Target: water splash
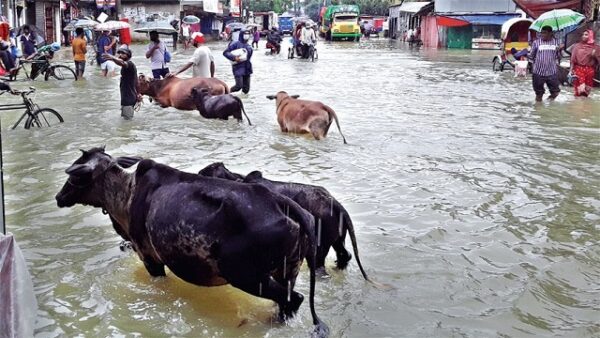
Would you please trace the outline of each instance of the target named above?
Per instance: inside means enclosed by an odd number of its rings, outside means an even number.
[[[317,222],[317,246],[320,246],[321,244],[321,229],[322,227],[321,222],[321,218],[319,218]]]

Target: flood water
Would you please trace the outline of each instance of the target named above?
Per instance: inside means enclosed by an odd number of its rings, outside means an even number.
[[[253,124],[207,120],[195,112],[164,109],[146,102],[131,122],[120,119],[118,77],[102,78],[95,66],[87,66],[87,80],[78,82],[20,82],[15,87],[37,86],[36,103],[59,110],[66,123],[41,130],[8,129],[18,116],[18,112],[1,114],[8,232],[14,233],[29,265],[39,306],[36,337],[306,337],[312,328],[308,299],[308,269],[302,268],[296,289],[307,297],[295,318],[284,324],[274,322],[275,305],[231,287],[202,288],[183,282],[169,272],[167,278],[150,278],[135,254],[119,250],[120,239],[101,210],[83,206],[59,210],[53,198],[67,178],[64,170],[80,155],[79,150],[104,145],[110,155],[140,155],[191,173],[219,160],[238,173],[261,170],[266,177],[325,186],[346,208],[354,221],[362,262],[373,279],[394,286],[392,291],[382,291],[365,282],[353,258],[347,271],[336,271],[332,251],[326,263],[331,278],[317,280],[316,311],[330,327],[332,337],[599,337],[600,331],[600,89],[589,99],[576,99],[567,87],[556,101],[534,105],[530,79],[514,79],[511,72],[495,73],[491,70],[492,51],[410,49],[381,39],[355,43],[318,44],[319,59],[314,63],[264,55],[264,40],[255,54],[251,93],[242,96]],[[264,97],[281,90],[327,103],[336,110],[349,145],[345,145],[333,125],[325,141],[279,133],[274,103]],[[222,57],[223,43],[209,44],[216,58],[217,77],[233,85],[229,62]],[[139,72],[150,73],[143,46],[132,47]],[[175,53],[172,69],[184,63],[192,51]]]

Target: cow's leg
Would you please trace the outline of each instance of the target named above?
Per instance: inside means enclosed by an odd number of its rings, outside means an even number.
[[[145,257],[142,259],[146,268],[146,269],[151,276],[156,277],[166,276],[165,269],[165,265],[161,263],[159,263],[148,257]]]
[[[321,119],[316,119],[311,122],[310,121],[309,128],[310,132],[316,140],[319,140],[325,137],[324,130],[326,130],[327,126],[327,122]]]
[[[344,246],[345,238],[345,231],[344,229],[344,234],[337,240],[333,243],[333,247],[336,253],[337,259],[336,264],[337,268],[342,270],[346,268],[348,264],[352,257],[352,255],[346,250]]]
[[[289,287],[289,302],[288,299],[288,287],[281,284],[276,281],[270,276],[261,280],[255,281],[249,281],[247,276],[238,279],[234,278],[227,278],[231,285],[255,296],[272,300],[278,304],[279,308],[279,315],[280,319],[284,320],[293,316],[297,311],[304,299],[303,295],[297,292],[293,291],[293,284],[290,280]]]

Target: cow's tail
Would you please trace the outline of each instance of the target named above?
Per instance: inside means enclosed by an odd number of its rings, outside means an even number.
[[[341,215],[344,226],[348,232],[351,242],[356,261],[365,280],[369,282],[379,289],[384,290],[389,290],[394,288],[389,285],[380,283],[375,281],[368,277],[364,269],[360,260],[359,255],[356,237],[352,221],[345,209],[341,208]]]
[[[344,144],[347,144],[347,142],[341,130],[339,122],[337,115],[333,109],[325,105],[324,106],[325,109],[329,115],[330,120],[333,119],[334,119],[340,133],[343,139]]]
[[[317,251],[318,240],[317,236],[314,217],[309,213],[294,202],[290,200],[288,201],[290,214],[295,215],[299,221],[301,234],[308,238],[308,251],[306,257],[310,272],[310,292],[309,296],[310,310],[315,328],[310,337],[319,338],[326,338],[329,334],[329,328],[325,323],[321,321],[316,312],[314,305],[314,301],[316,277]]]
[[[365,280],[372,282],[370,278],[367,275],[363,267],[359,257],[357,242],[352,221],[346,211],[342,208],[342,221],[349,235],[353,249],[354,254],[356,261]]]
[[[233,95],[232,95],[238,102],[240,106],[241,110],[248,121],[249,125],[252,125],[250,120],[245,111],[245,109],[243,103],[243,102],[240,97]]]

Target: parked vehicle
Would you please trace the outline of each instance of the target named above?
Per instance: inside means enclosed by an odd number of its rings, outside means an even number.
[[[272,27],[278,25],[278,14],[273,11],[266,12],[252,12],[248,23],[254,23],[258,25],[260,31],[262,36],[264,36],[270,31]]]
[[[537,33],[528,29],[533,21],[533,20],[525,18],[513,18],[504,23],[501,29],[501,47],[500,54],[495,56],[492,61],[494,71],[503,71],[508,65],[513,70],[515,66],[513,62],[517,61],[520,56],[526,56],[528,52],[529,42],[535,39]]]
[[[358,5],[334,5],[334,6],[323,7],[321,14],[321,25],[320,32],[326,39],[331,41],[336,40],[347,39],[359,41],[361,36],[361,32],[358,20],[360,12]]]
[[[293,16],[288,14],[282,14],[278,19],[278,28],[281,34],[285,34],[287,33],[291,35],[294,27],[293,20]]]

